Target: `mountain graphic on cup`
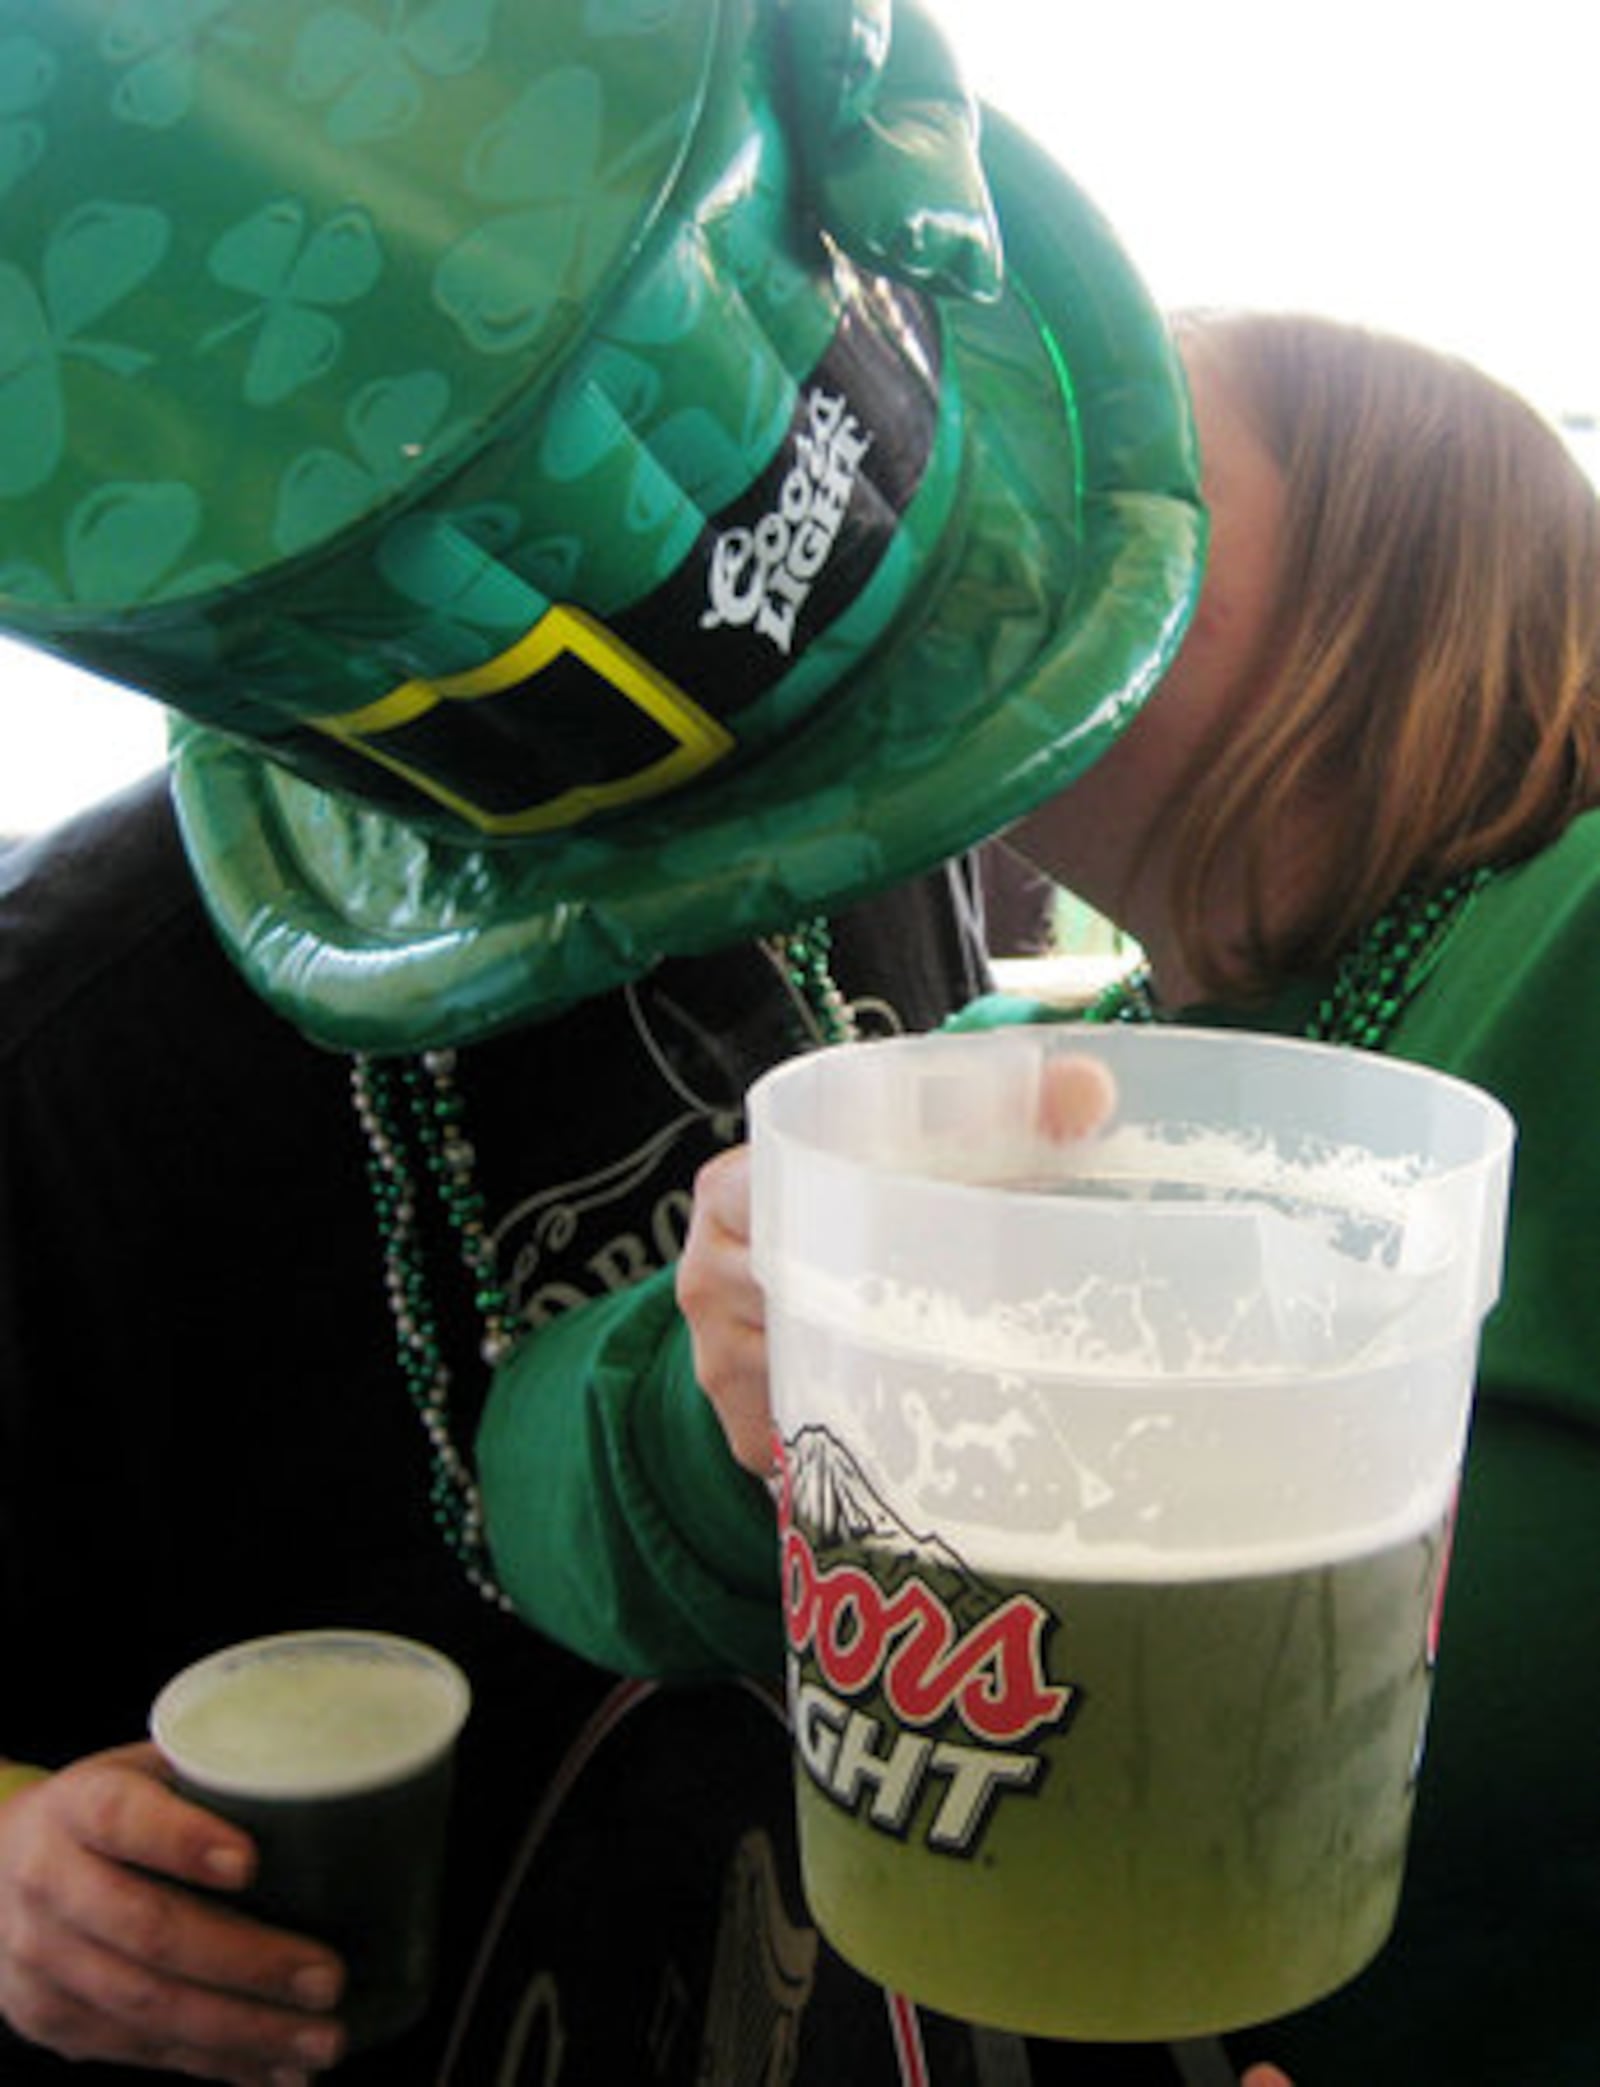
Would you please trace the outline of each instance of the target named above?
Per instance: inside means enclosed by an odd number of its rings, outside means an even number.
[[[957,1616],[975,1622],[1003,1598],[970,1567],[956,1549],[935,1534],[915,1532],[870,1481],[856,1456],[825,1426],[803,1426],[782,1449],[789,1518],[804,1531],[816,1555],[869,1553],[883,1584],[889,1587],[914,1574],[926,1580]]]

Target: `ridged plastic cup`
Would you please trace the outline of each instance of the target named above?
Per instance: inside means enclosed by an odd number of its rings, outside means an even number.
[[[1498,1293],[1513,1126],[1498,1102],[1462,1082],[1370,1053],[1220,1032],[1053,1027],[887,1041],[812,1055],[771,1073],[752,1093],[755,1256],[764,1286],[782,1474],[783,1584],[805,1883],[818,1923],[844,1956],[879,1981],[948,2014],[1032,2033],[1099,2041],[1184,2039],[1275,2017],[1333,1990],[1373,1958],[1393,1924],[1421,1752],[1449,1537],[1483,1320]],[[1086,1142],[1054,1144],[1041,1128],[1047,1063],[1060,1053],[1094,1056],[1116,1082],[1116,1114]]]

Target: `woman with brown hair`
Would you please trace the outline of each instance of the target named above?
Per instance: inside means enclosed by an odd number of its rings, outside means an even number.
[[[1247,1001],[1337,962],[1404,893],[1432,894],[1464,874],[1513,864],[1549,845],[1600,793],[1600,505],[1561,441],[1522,400],[1470,366],[1409,342],[1316,318],[1247,314],[1188,317],[1178,327],[1198,419],[1213,534],[1208,583],[1182,656],[1155,700],[1095,771],[1009,835],[1010,844],[1142,938],[1164,1001]]]
[[[1600,1027],[1600,502],[1557,436],[1523,402],[1469,366],[1417,346],[1318,318],[1203,315],[1179,323],[1205,468],[1212,546],[1201,606],[1174,667],[1120,740],[1088,774],[1007,834],[1008,844],[1129,931],[1148,958],[1091,1016],[1255,1029],[1386,1051],[1465,1077],[1501,1097],[1518,1121],[1518,1149],[1504,1298],[1487,1326],[1437,1689],[1402,1912],[1391,1945],[1353,1986],[1302,2014],[1228,2041],[1236,2065],[1277,2060],[1301,2086],[1589,2087],[1600,2074],[1591,1956],[1600,1921],[1600,1792],[1589,1767],[1600,1714],[1600,1295],[1590,1246],[1600,1135],[1589,1092]],[[764,1472],[770,1443],[761,1296],[750,1274],[745,1157],[734,1151],[705,1170],[677,1288],[691,1336],[667,1338],[637,1381],[656,1415],[683,1388],[685,1456],[634,1474],[657,1513],[653,1541],[619,1533],[622,1579],[660,1570],[676,1529],[740,1614],[765,1595],[778,1633],[768,1496],[746,1479],[747,1545],[731,1542],[737,1479],[714,1436],[688,1455],[696,1376],[737,1463]],[[506,1580],[537,1620],[598,1658],[642,1656],[609,1640],[600,1608],[538,1576],[536,1488],[576,1482],[512,1450],[525,1416],[501,1411],[486,1434],[486,1486]],[[979,1002],[964,1025],[1051,1018],[1057,1011],[1017,1000]],[[621,1374],[604,1432],[614,1451],[628,1434]]]

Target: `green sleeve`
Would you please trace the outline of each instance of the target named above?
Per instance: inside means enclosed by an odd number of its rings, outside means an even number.
[[[942,1030],[957,1032],[982,1032],[1004,1027],[1074,1021],[1080,1018],[1077,1010],[1008,992],[992,992],[979,997],[949,1016],[941,1025]]]
[[[570,1311],[527,1336],[496,1374],[476,1445],[488,1540],[500,1583],[526,1621],[593,1661],[618,1672],[680,1676],[725,1672],[776,1673],[782,1664],[775,1518],[768,1490],[733,1463],[714,1413],[694,1377],[688,1331],[677,1310],[670,1267],[627,1290]],[[993,994],[962,1011],[949,1026],[985,1027],[1052,1014],[1034,1003]]]
[[[476,1444],[487,1535],[500,1583],[526,1621],[600,1665],[619,1672],[688,1677],[723,1672],[776,1673],[781,1663],[776,1525],[770,1494],[731,1459],[714,1412],[698,1386],[669,1268],[622,1292],[564,1314],[525,1338],[497,1372]]]

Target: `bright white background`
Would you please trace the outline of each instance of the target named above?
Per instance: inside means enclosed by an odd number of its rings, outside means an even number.
[[[1457,0],[1347,0],[1313,8],[1275,0],[934,0],[980,93],[1028,125],[1109,216],[1160,304],[1299,305],[1398,329],[1474,357],[1563,424],[1586,463],[1600,459],[1593,423],[1600,412],[1600,8],[1591,0],[1521,0],[1521,5],[1466,8]],[[0,835],[43,825],[160,760],[162,727],[155,707],[0,643]]]

